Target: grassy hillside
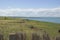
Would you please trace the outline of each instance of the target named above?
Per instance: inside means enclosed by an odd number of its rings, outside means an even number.
[[[47,22],[37,21],[33,20],[29,20],[20,18],[16,18],[6,17],[0,17],[0,33],[2,33],[3,34],[5,39],[8,38],[9,33],[13,33],[20,32],[21,31],[31,33],[29,32],[34,32],[35,30],[35,32],[39,31],[40,32],[42,28],[42,32],[44,30],[52,37],[56,37],[54,36],[59,35],[58,30],[60,30],[60,24],[53,23]],[[32,29],[29,27],[33,26],[35,28],[37,29]]]

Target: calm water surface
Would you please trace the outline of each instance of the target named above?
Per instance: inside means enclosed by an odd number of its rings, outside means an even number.
[[[25,19],[34,20],[40,21],[51,22],[56,23],[60,23],[60,17],[25,17]]]

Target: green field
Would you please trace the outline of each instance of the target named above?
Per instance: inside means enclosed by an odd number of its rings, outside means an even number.
[[[55,23],[47,22],[38,21],[25,19],[19,18],[6,17],[0,17],[0,33],[3,34],[5,39],[9,39],[8,38],[9,33],[14,33],[22,31],[24,32],[28,32],[27,36],[30,32],[35,32],[39,31],[40,33],[41,30],[39,29],[42,29],[42,31],[44,30],[48,33],[50,37],[54,37],[58,35],[59,35],[58,29],[59,31],[60,29],[60,24]],[[35,29],[32,29],[29,27],[33,26]]]

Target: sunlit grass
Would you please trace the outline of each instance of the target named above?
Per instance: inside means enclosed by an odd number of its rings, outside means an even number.
[[[35,30],[35,32],[39,31],[40,32],[39,28],[40,29],[41,29],[45,30],[51,37],[53,37],[59,34],[58,31],[60,28],[60,24],[47,22],[38,21],[32,20],[23,19],[19,18],[15,18],[5,17],[4,19],[4,17],[0,19],[0,33],[2,33],[6,39],[8,37],[9,33],[14,33],[22,31],[24,32],[28,32],[29,35],[30,32],[34,32]],[[29,25],[30,26],[31,25],[37,28],[39,30],[32,29],[34,30],[30,29]]]

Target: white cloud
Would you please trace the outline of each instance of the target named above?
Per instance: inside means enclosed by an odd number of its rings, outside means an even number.
[[[60,8],[47,9],[42,8],[36,9],[27,9],[15,8],[10,8],[6,9],[0,9],[0,16],[15,16],[28,17],[60,17]]]

